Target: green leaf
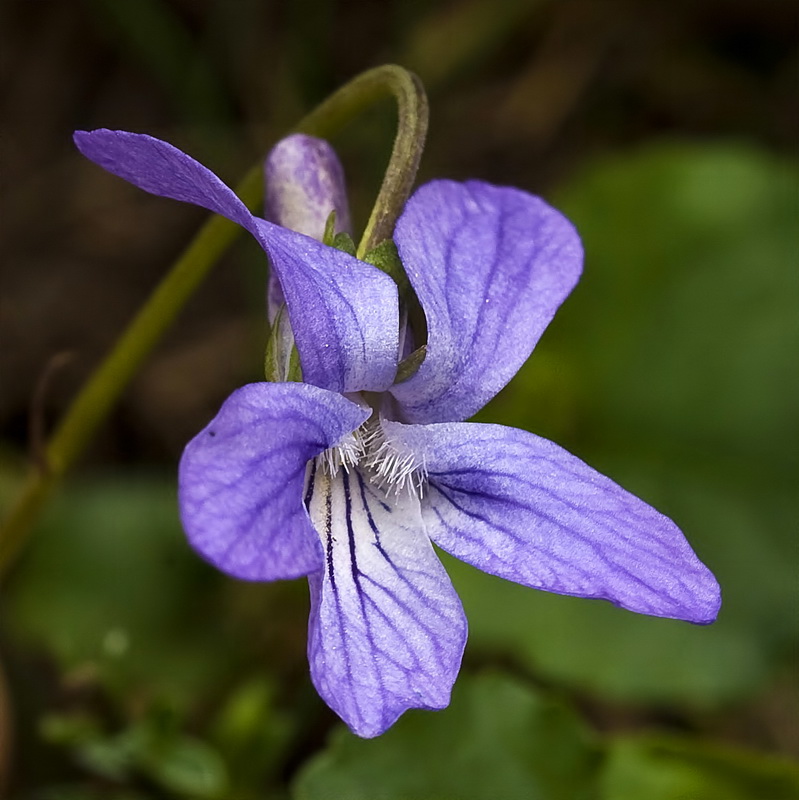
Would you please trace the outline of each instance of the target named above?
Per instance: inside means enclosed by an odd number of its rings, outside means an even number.
[[[262,673],[236,687],[220,710],[212,728],[212,739],[224,756],[237,786],[262,786],[267,777],[278,771],[299,722],[296,714],[291,716],[277,707],[276,701],[281,691],[274,679]]]
[[[578,800],[591,797],[591,786],[598,756],[576,714],[558,702],[506,677],[490,674],[471,678],[464,676],[456,686],[450,708],[440,712],[411,711],[381,738],[362,741],[343,728],[335,732],[326,750],[303,769],[294,785],[295,800],[410,800],[488,800]]]
[[[796,267],[799,230],[796,225],[797,167],[745,146],[660,144],[639,151],[632,156],[604,161],[585,171],[558,200],[580,230],[587,251],[585,275],[573,299],[565,305],[559,322],[576,348],[583,375],[590,377],[588,398],[597,418],[637,434],[639,429],[715,447],[788,461],[799,438],[799,418],[794,412],[799,394],[799,374],[792,357],[799,347],[799,272]]]
[[[687,623],[637,615],[602,601],[555,595],[520,586],[483,573],[444,554],[442,559],[464,604],[471,632],[467,653],[509,656],[548,680],[602,695],[608,699],[662,703],[676,702],[703,709],[733,698],[763,678],[764,664],[742,639],[721,626],[697,627]]]
[[[422,345],[400,362],[398,366],[394,382],[395,384],[399,384],[413,376],[416,373],[426,357],[427,351],[427,345]]]
[[[219,754],[202,740],[187,737],[178,737],[153,750],[147,763],[147,770],[151,777],[165,788],[183,797],[201,800],[227,797],[228,780],[225,766]]]
[[[326,220],[325,226],[322,239],[323,244],[330,246],[334,246],[335,231],[337,216],[335,209],[332,209]]]
[[[745,750],[672,737],[649,736],[612,741],[600,778],[600,800],[674,800],[681,798],[697,800],[795,800],[799,795],[799,768],[786,760]]]
[[[350,234],[345,231],[336,232],[337,213],[333,209],[328,216],[326,222],[322,240],[323,244],[340,250],[352,256],[356,255],[357,248]]]

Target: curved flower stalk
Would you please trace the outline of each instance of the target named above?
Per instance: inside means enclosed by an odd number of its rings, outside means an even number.
[[[463,422],[493,397],[519,369],[581,274],[582,250],[576,231],[566,219],[540,199],[519,190],[479,182],[434,181],[419,188],[408,201],[396,225],[394,243],[427,322],[426,355],[415,374],[395,384],[399,347],[398,299],[393,282],[376,269],[311,238],[253,217],[212,173],[168,144],[136,134],[99,131],[76,134],[77,145],[86,156],[147,191],[202,205],[237,221],[253,234],[269,256],[283,291],[305,382],[251,384],[234,391],[208,426],[187,445],[180,466],[180,511],[189,540],[202,556],[230,575],[252,581],[308,577],[312,595],[308,652],[312,678],[321,696],[358,735],[369,737],[383,733],[406,709],[446,707],[461,662],[467,628],[461,605],[432,544],[485,571],[537,589],[610,601],[635,612],[708,624],[717,616],[719,587],[674,523],[555,444],[520,429]]]

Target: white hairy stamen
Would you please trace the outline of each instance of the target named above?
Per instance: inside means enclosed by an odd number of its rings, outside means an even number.
[[[348,473],[350,468],[356,466],[364,455],[364,443],[359,429],[349,434],[335,446],[324,451],[318,458],[330,476],[335,476],[342,467]]]
[[[358,465],[362,475],[385,494],[392,493],[395,497],[406,491],[419,499],[423,497],[427,482],[427,473],[425,465],[414,452],[409,452],[387,437],[379,420],[372,419],[335,446],[324,451],[318,458],[318,462],[330,476],[335,476],[342,467],[346,472]]]
[[[366,448],[364,463],[374,484],[387,493],[393,491],[395,496],[406,490],[411,494],[421,499],[424,493],[427,479],[427,473],[424,463],[419,461],[415,453],[403,449],[387,437],[382,426],[379,423],[371,428],[365,438]]]

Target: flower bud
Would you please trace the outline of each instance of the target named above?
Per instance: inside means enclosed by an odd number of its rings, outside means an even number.
[[[265,218],[269,221],[322,241],[326,223],[331,212],[336,211],[336,231],[350,232],[350,223],[343,169],[333,148],[324,140],[302,134],[294,134],[280,141],[270,152],[265,163]]]
[[[336,211],[335,232],[350,232],[350,218],[343,169],[333,147],[324,140],[303,134],[293,134],[283,139],[275,145],[266,158],[264,166],[265,187],[264,216],[266,220],[322,241],[327,221],[332,211]],[[282,290],[276,278],[271,272],[268,287],[268,315],[270,322],[274,321],[278,311],[284,301]]]

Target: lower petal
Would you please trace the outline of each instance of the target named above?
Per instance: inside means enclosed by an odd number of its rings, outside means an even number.
[[[320,469],[310,476],[308,508],[325,550],[325,568],[310,576],[311,608],[308,653],[313,682],[323,699],[361,737],[379,736],[408,708],[440,709],[448,705],[451,688],[458,673],[466,638],[466,623],[461,604],[423,529],[417,499],[407,494],[384,494],[357,471],[341,471],[333,478]]]
[[[423,519],[432,541],[453,555],[485,571],[525,585],[557,593],[606,599],[631,611],[704,623],[712,622],[718,613],[721,592],[713,575],[695,555],[679,528],[668,518],[558,446],[528,432],[497,425],[465,423],[408,426],[384,422],[393,440],[410,449],[426,464],[430,488],[422,504]]]

